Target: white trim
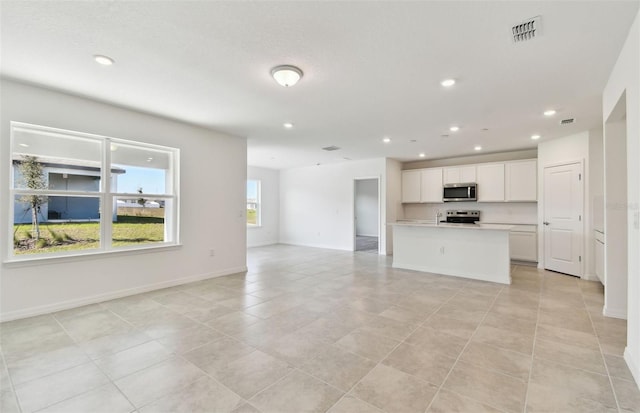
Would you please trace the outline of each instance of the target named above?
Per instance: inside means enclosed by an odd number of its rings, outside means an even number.
[[[0,322],[10,321],[40,315],[96,303],[161,289],[203,280],[247,271],[247,266],[236,267],[209,273],[199,274],[152,284],[101,294],[50,304],[18,310],[0,314]]]
[[[341,248],[337,247],[334,245],[316,244],[312,243],[301,243],[283,242],[279,242],[278,244],[294,246],[299,246],[315,248],[334,250],[340,251],[355,252],[353,249],[345,248]]]
[[[640,390],[640,372],[639,365],[633,360],[631,352],[628,346],[625,348],[623,356],[631,373],[635,380],[637,386]]]
[[[627,318],[627,313],[626,308],[624,308],[612,309],[605,306],[603,308],[603,315],[607,317],[622,319],[626,320]]]

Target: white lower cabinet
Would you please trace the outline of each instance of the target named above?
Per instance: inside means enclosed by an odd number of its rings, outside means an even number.
[[[536,262],[538,261],[537,252],[537,230],[535,225],[515,225],[510,232],[509,238],[510,250],[510,257],[512,260]]]

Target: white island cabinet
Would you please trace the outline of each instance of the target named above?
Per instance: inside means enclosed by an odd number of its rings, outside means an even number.
[[[510,267],[510,254],[509,239],[510,225],[486,224],[455,224],[443,223],[438,225],[406,222],[398,222],[393,225],[393,267],[500,283],[511,284]]]

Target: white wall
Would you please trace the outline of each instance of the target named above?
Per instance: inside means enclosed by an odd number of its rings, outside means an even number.
[[[379,208],[378,191],[378,179],[355,180],[356,190],[355,206],[356,226],[356,235],[378,237],[380,221],[378,212]]]
[[[0,135],[0,218],[0,232],[4,241],[8,233],[9,133],[9,121],[18,121],[175,147],[181,149],[180,192],[180,235],[182,246],[142,253],[115,253],[89,257],[49,260],[45,263],[2,263],[0,279],[0,317],[5,320],[43,313],[151,289],[177,284],[196,279],[246,270],[246,226],[245,222],[246,200],[246,140],[225,135],[209,130],[79,97],[3,79],[1,84]],[[215,257],[208,256],[210,248],[216,249]],[[7,254],[3,240],[3,261]]]
[[[604,162],[606,171],[605,182],[605,284],[604,315],[627,319],[627,299],[628,253],[627,249],[628,239],[628,228],[627,173],[626,122],[620,122],[616,118],[614,122],[605,121],[605,129],[607,137],[604,147],[605,156]],[[623,116],[625,108],[624,102],[620,102],[620,106]]]
[[[386,194],[385,158],[375,159],[282,170],[280,174],[280,243],[353,251],[354,247],[354,179],[379,177],[381,181],[380,194]],[[381,198],[381,206],[380,223],[384,224],[386,217],[386,200]],[[380,251],[385,251],[386,232],[382,231],[380,242]]]
[[[630,30],[629,35],[613,69],[603,93],[603,118],[605,122],[609,118],[621,96],[626,93],[627,163],[627,191],[628,213],[627,225],[628,277],[627,340],[627,346],[625,350],[625,358],[635,378],[636,383],[640,383],[640,253],[640,222],[639,210],[640,198],[640,143],[640,11]],[[607,138],[605,129],[605,142]]]
[[[538,266],[544,269],[544,234],[543,230],[544,210],[545,203],[543,186],[544,182],[544,168],[550,166],[566,163],[577,162],[583,162],[584,202],[583,209],[583,259],[582,278],[596,279],[591,251],[588,247],[593,240],[593,231],[590,224],[590,193],[589,186],[590,178],[588,174],[589,168],[589,131],[580,133],[540,143],[538,147],[538,226],[539,230],[538,245]]]
[[[394,222],[404,217],[404,213],[401,198],[401,194],[402,164],[398,161],[386,158],[386,188],[385,192],[386,218],[384,222],[388,223],[383,230],[386,236],[386,240],[385,244],[381,250],[387,255],[393,255],[393,226],[388,224]]]
[[[261,202],[260,206],[261,212],[261,225],[258,227],[247,227],[247,246],[251,247],[275,244],[279,242],[279,171],[271,169],[251,166],[247,167],[247,179],[259,180],[261,183]]]

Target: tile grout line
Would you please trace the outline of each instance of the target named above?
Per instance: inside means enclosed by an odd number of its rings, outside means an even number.
[[[523,405],[523,413],[526,413],[530,387],[534,364],[535,352],[537,341],[537,337],[540,319],[540,315],[542,304],[542,298],[543,290],[545,283],[545,277],[543,273],[542,277],[542,281],[539,287],[538,294],[538,305],[536,317],[536,324],[535,326],[533,344],[531,358],[530,357],[531,363],[529,369],[529,373],[527,378],[526,385],[525,397]]]
[[[393,347],[387,354],[378,361],[372,360],[368,358],[352,352],[347,350],[346,351],[357,355],[373,362],[377,364],[370,370],[345,392],[342,397],[335,402],[328,410],[329,410],[342,401],[346,396],[350,395],[353,389],[372,371],[377,367],[382,364],[382,362],[401,345],[405,342],[406,338],[410,336],[427,322],[436,312],[456,295],[457,295],[457,292],[443,302],[433,311],[429,315],[424,321],[420,323],[412,330],[407,334],[403,340],[397,340],[398,344]],[[361,327],[356,327],[352,332],[360,328]],[[359,400],[360,399],[352,395],[352,396]],[[365,403],[370,404],[366,400]],[[419,379],[423,382],[425,380]],[[373,406],[377,409],[379,407]],[[372,334],[377,336],[377,334]]]
[[[505,287],[503,285],[502,287],[495,296],[490,306],[486,310],[484,315],[465,344],[465,345],[456,358],[453,364],[442,382],[438,387],[438,389],[427,407],[424,411],[426,413],[430,408],[433,404],[443,387],[454,370],[460,359],[471,342],[473,338],[482,324],[493,307],[500,294],[501,294]],[[486,403],[479,402],[483,404],[488,404]]]
[[[382,362],[400,346],[404,343],[408,344],[410,343],[406,343],[406,339],[427,323],[440,309],[455,297],[456,297],[468,282],[468,280],[458,288],[457,291],[439,305],[436,309],[432,311],[426,319],[420,323],[409,333],[395,346],[383,357],[378,361],[374,367],[361,378],[333,405],[329,408],[332,408],[353,391],[353,390],[369,373],[382,364]],[[403,373],[409,375],[418,379],[423,382],[432,384],[424,380],[413,375],[400,371]],[[437,391],[432,400],[436,398]],[[361,399],[355,397],[359,400]]]
[[[614,398],[618,412],[622,411],[615,388],[613,384],[613,379],[609,371],[609,368],[606,361],[605,354],[603,350],[597,330],[591,314],[587,309],[587,313],[592,327],[595,334],[597,340],[600,353],[605,369],[612,393],[613,393]],[[583,305],[587,308],[586,304],[584,295],[582,289],[580,289]]]
[[[4,353],[4,351],[0,351],[0,356],[2,359],[2,361],[7,373],[7,378],[9,382],[10,390],[12,394],[12,397],[15,402],[17,407],[18,407],[19,412],[22,412],[22,408],[18,398],[14,383],[10,373],[9,372],[8,364],[6,363],[6,359]]]
[[[71,339],[74,343],[98,370],[102,374],[106,377],[110,384],[112,384],[117,390],[130,404],[134,408],[133,412],[137,410],[137,408],[133,402],[129,399],[115,383],[108,374],[106,374],[100,366],[86,353],[85,349],[81,347],[77,341],[68,331],[62,324],[55,315],[51,314],[53,318],[60,327]],[[102,383],[100,386],[90,389],[79,394],[77,394],[44,407],[41,410],[46,408],[63,402],[71,399],[88,393],[103,386]],[[61,371],[65,371],[78,366],[75,366]],[[105,308],[105,309],[113,314],[111,311]],[[98,304],[102,307],[101,303]]]

